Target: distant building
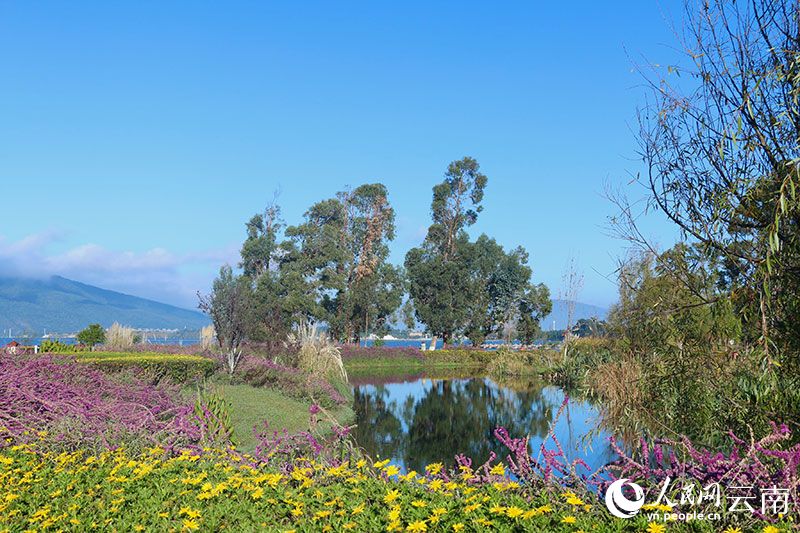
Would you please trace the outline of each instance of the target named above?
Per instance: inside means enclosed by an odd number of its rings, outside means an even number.
[[[12,341],[5,345],[3,349],[4,352],[8,354],[12,355],[16,354],[18,350],[21,345],[16,341]]]

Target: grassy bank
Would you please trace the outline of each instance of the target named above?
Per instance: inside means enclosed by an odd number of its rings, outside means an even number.
[[[181,385],[186,399],[193,399],[199,391],[215,393],[225,401],[231,426],[233,442],[242,450],[252,452],[258,442],[253,429],[295,433],[308,430],[310,426],[310,407],[315,403],[323,405],[339,425],[351,424],[355,417],[351,407],[351,399],[347,387],[334,387],[323,380],[313,379],[297,370],[256,358],[246,364],[232,377],[227,375],[212,358],[197,355],[148,352],[82,352],[62,354],[58,357],[84,364],[109,374],[122,376],[129,370],[155,384],[162,382]],[[323,421],[319,430],[324,434],[330,431],[331,421]]]
[[[214,390],[228,403],[230,410],[230,417],[233,428],[233,439],[239,449],[252,453],[257,442],[253,431],[254,427],[280,431],[285,430],[293,434],[310,428],[310,416],[311,400],[301,400],[290,397],[275,389],[253,387],[246,384],[228,384],[217,385]],[[350,424],[354,419],[354,414],[350,406],[344,405],[329,410],[330,414],[342,425]],[[322,427],[323,432],[329,427]]]
[[[473,349],[446,349],[431,351],[424,351],[407,348],[360,348],[344,351],[344,363],[348,373],[354,376],[365,375],[385,376],[395,374],[429,373],[453,370],[461,373],[482,374],[495,374],[534,375],[542,372],[548,367],[544,364],[547,358],[544,350],[528,351],[514,351],[508,350],[488,351]]]

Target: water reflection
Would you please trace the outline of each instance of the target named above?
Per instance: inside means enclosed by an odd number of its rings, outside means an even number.
[[[512,436],[530,435],[533,454],[537,453],[564,398],[562,390],[532,379],[516,379],[499,383],[486,377],[443,379],[432,379],[416,376],[406,376],[394,380],[385,378],[361,379],[354,385],[354,408],[357,417],[354,435],[358,443],[372,457],[391,458],[403,468],[421,471],[428,463],[441,462],[452,466],[456,454],[462,453],[481,461],[486,459],[491,451],[502,454],[503,450],[492,434],[497,426],[505,426]],[[584,402],[570,401],[569,408],[556,423],[555,434],[570,459],[581,457],[595,469],[612,460],[613,455],[608,446],[606,434],[593,431],[599,415],[593,406]]]

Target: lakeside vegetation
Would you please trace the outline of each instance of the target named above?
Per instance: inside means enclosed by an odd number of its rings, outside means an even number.
[[[551,307],[549,288],[534,282],[528,251],[507,248],[485,234],[473,238],[467,231],[477,224],[488,179],[470,156],[449,163],[443,179],[432,187],[431,223],[421,244],[408,252],[402,266],[389,263],[389,243],[394,239],[394,211],[383,183],[367,183],[313,204],[296,224],[286,225],[275,202],[247,222],[240,264],[222,267],[210,294],[199,297],[213,324],[197,347],[164,346],[161,353],[139,343],[132,329],[115,324],[105,332],[96,323],[80,333],[81,347],[42,343],[43,354],[4,354],[0,357],[0,525],[11,531],[58,530],[481,531],[796,531],[800,501],[800,6],[752,2],[752,11],[713,1],[690,13],[687,65],[653,81],[653,106],[642,111],[641,146],[649,173],[640,179],[652,208],[662,212],[681,230],[682,240],[665,251],[647,241],[628,199],[611,195],[621,212],[611,226],[633,245],[618,269],[619,300],[606,321],[584,320],[563,332],[556,348],[486,351],[478,348],[487,337],[518,340],[528,346],[540,334],[539,322]],[[369,457],[353,438],[351,381],[363,376],[401,376],[410,372],[440,377],[489,376],[502,383],[535,376],[567,392],[555,418],[568,414],[569,394],[593,400],[602,413],[616,459],[593,473],[581,460],[569,461],[551,426],[539,450],[511,424],[488,429],[486,404],[464,402],[441,406],[454,387],[444,386],[419,412],[416,437],[452,438],[456,424],[435,428],[434,411],[497,441],[503,453],[473,458],[465,452],[408,471],[393,458]],[[370,335],[383,333],[391,322],[424,327],[445,349],[423,350],[356,346]],[[601,496],[616,480],[635,481],[649,504],[627,519],[611,517]],[[763,512],[736,513],[685,489],[716,487],[717,501],[747,487]],[[651,519],[649,513],[718,513],[715,521]],[[787,502],[783,512],[763,513],[765,499],[779,489]],[[689,90],[669,76],[684,71],[692,81]],[[495,393],[490,387],[473,387],[460,397]],[[568,294],[578,290],[578,274],[568,271]],[[451,343],[467,337],[476,348],[464,348]],[[512,410],[516,397],[502,396]]]

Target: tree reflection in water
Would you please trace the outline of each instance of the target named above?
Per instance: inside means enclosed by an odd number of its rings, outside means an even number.
[[[563,392],[535,380],[516,380],[499,384],[488,378],[452,379],[434,380],[410,377],[408,381],[389,383],[361,384],[354,387],[354,408],[357,417],[354,435],[357,442],[371,457],[390,458],[406,468],[422,471],[425,465],[438,461],[452,466],[456,454],[462,453],[481,461],[486,459],[491,451],[502,454],[503,450],[494,437],[493,430],[502,425],[514,436],[530,435],[534,454],[547,434],[554,416],[563,400]],[[566,448],[573,449],[593,466],[599,466],[611,458],[602,435],[594,435],[591,451],[584,448],[579,440],[592,429],[589,420],[597,415],[591,405],[579,403],[570,405],[570,416],[558,422],[555,434]]]

